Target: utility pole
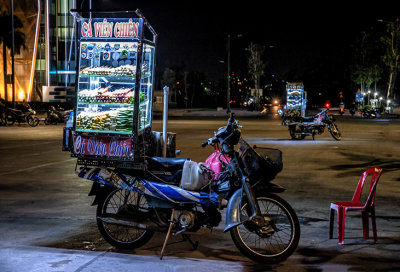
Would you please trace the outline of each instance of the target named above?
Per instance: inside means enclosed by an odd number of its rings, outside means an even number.
[[[230,103],[230,34],[228,34],[228,38],[227,51],[228,51],[227,62],[228,69],[227,70],[227,113],[229,113],[231,112]]]

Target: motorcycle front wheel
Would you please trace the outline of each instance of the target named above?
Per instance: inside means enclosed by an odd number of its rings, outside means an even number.
[[[265,194],[262,196],[257,196],[256,199],[260,208],[262,216],[268,224],[260,228],[256,229],[246,222],[235,227],[230,230],[231,236],[233,241],[242,254],[255,261],[262,263],[277,263],[285,260],[296,250],[300,236],[300,225],[296,214],[292,207],[284,200],[276,195],[272,194]],[[247,217],[247,204],[245,201],[241,208],[241,217]]]
[[[39,123],[40,121],[36,116],[30,115],[27,118],[27,120],[28,124],[32,127],[36,127]]]
[[[340,141],[341,139],[341,133],[338,128],[336,124],[332,122],[332,123],[328,125],[328,129],[330,133],[335,140]]]
[[[117,189],[113,191],[98,204],[96,215],[97,215],[97,223],[99,231],[105,240],[111,245],[121,249],[133,249],[142,246],[150,240],[154,233],[153,231],[137,229],[132,227],[109,223],[104,222],[98,217],[106,217],[109,215],[122,217],[126,216],[127,220],[135,218],[128,218],[125,211],[130,210],[136,210],[145,211],[150,209],[144,196],[136,192],[125,190]]]

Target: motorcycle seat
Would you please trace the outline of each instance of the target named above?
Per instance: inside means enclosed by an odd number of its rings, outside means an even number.
[[[185,162],[189,158],[175,158],[153,157],[146,157],[146,161],[148,165],[148,169],[150,173],[165,181],[174,183],[179,184],[182,174],[183,167]]]
[[[177,158],[153,157],[149,157],[148,156],[147,161],[149,164],[149,168],[151,169],[155,168],[159,170],[163,169],[164,170],[174,171],[175,170],[182,169],[185,162],[189,158]]]
[[[303,117],[303,121],[308,122],[312,122],[314,119],[314,117],[312,116],[308,116],[310,117]]]

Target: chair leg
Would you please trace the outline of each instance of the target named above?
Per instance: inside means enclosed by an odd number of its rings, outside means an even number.
[[[373,232],[374,238],[374,242],[377,243],[377,234],[376,221],[375,214],[375,210],[374,207],[371,211],[371,217]]]
[[[346,209],[343,207],[339,207],[338,210],[338,244],[344,244],[345,230],[345,223]]]
[[[364,239],[369,239],[369,216],[368,212],[364,212],[366,211],[362,212],[362,217],[363,229],[363,233]]]
[[[330,209],[330,218],[329,233],[329,239],[332,239],[333,237],[333,231],[334,217],[335,211],[334,209]]]

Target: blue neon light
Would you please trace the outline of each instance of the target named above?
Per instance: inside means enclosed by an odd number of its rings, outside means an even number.
[[[60,74],[76,74],[76,71],[60,70],[57,70],[53,71],[48,72],[53,75]]]

